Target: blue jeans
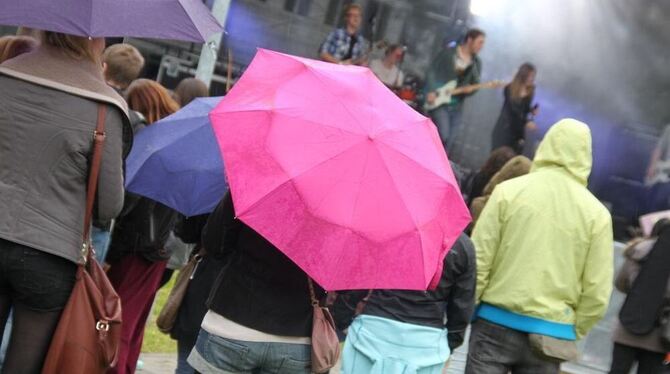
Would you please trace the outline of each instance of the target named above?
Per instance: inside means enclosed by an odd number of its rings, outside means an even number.
[[[201,329],[195,347],[188,359],[189,364],[199,372],[204,374],[208,373],[227,374],[237,373],[272,374],[297,374],[302,373],[307,374],[311,373],[311,346],[304,344],[272,343],[250,342],[224,338],[213,335]]]
[[[6,322],[3,336],[1,337],[0,338],[2,342],[0,345],[0,372],[3,365],[4,360],[6,352],[10,337],[12,324],[12,320],[11,311],[10,314]]]
[[[460,127],[462,123],[462,104],[458,104],[454,105],[443,105],[428,113],[438,129],[439,135],[445,149],[453,149],[454,142],[457,134],[457,131]]]
[[[187,359],[192,350],[194,346],[195,342],[189,339],[189,340],[182,339],[177,341],[177,351],[178,355],[177,360],[177,367],[174,374],[194,374],[195,372],[194,368],[187,362]]]
[[[533,353],[530,346],[528,333],[515,330],[478,318],[472,325],[465,374],[477,374],[481,373],[494,374],[506,374],[510,372],[517,374],[559,374],[561,365],[556,361],[547,361]]]
[[[96,260],[101,264],[103,264],[109,247],[111,232],[109,231],[92,226],[91,235],[91,239],[93,247],[95,250]]]

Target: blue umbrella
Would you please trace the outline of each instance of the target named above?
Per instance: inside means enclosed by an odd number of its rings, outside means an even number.
[[[127,159],[126,172],[126,187],[128,191],[156,200],[178,211],[188,217],[211,212],[223,196],[227,188],[220,150],[208,116],[211,110],[221,101],[222,97],[198,98],[177,112],[147,127],[136,134],[132,149]]]

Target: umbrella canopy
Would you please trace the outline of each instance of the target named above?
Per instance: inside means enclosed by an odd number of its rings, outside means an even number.
[[[328,290],[381,288],[425,290],[440,269],[444,256],[470,219],[434,124],[401,101],[366,68],[333,64],[296,57],[261,49],[237,84],[210,115],[223,157],[237,217],[261,234]]]
[[[156,200],[178,211],[188,217],[211,212],[220,200],[227,189],[220,151],[207,114],[222,100],[220,96],[210,98],[197,98],[179,111],[139,131],[134,140],[132,149],[126,161],[126,187],[128,191]]]
[[[38,29],[89,37],[141,37],[203,42],[211,35],[222,31],[222,28],[201,0],[0,0],[0,25],[24,26]]]

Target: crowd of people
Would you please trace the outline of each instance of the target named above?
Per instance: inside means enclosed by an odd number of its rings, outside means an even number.
[[[1,373],[39,373],[60,317],[75,282],[75,273],[81,258],[82,223],[93,132],[100,105],[106,106],[105,139],[92,235],[97,260],[102,264],[123,305],[121,343],[116,364],[108,373],[134,373],[137,367],[145,326],[157,292],[187,262],[196,261],[174,322],[166,331],[178,342],[177,373],[311,373],[312,302],[309,290],[332,311],[343,342],[342,373],[441,373],[455,348],[469,343],[466,373],[559,373],[561,362],[577,359],[577,344],[606,312],[613,284],[613,238],[611,214],[586,187],[592,166],[592,135],[587,124],[569,118],[551,126],[531,160],[523,155],[524,133],[537,109],[533,102],[536,67],[526,62],[504,90],[505,102],[492,135],[493,152],[482,168],[459,181],[474,221],[460,236],[444,259],[434,287],[426,291],[362,290],[327,293],[266,239],[237,218],[230,190],[210,215],[187,217],[156,201],[124,191],[124,160],[132,148],[134,135],[208,93],[207,85],[196,79],[185,79],[172,92],[154,80],[139,78],[145,61],[140,52],[128,43],[105,46],[104,38],[87,38],[52,32],[39,32],[39,39],[23,36],[0,37],[0,319],[0,336],[7,349]],[[612,373],[627,373],[637,360],[640,373],[664,373],[668,343],[669,295],[668,221],[659,221],[648,236],[631,244],[626,251],[626,264],[616,279],[616,287],[628,295],[614,339]],[[485,32],[473,28],[457,46],[440,50],[426,75],[426,103],[439,102],[441,87],[455,80],[450,99],[428,111],[436,125],[446,150],[452,147],[460,123],[463,101],[479,89],[482,66],[477,55],[484,45]],[[367,44],[359,32],[362,8],[354,4],[345,8],[346,26],[331,33],[319,51],[323,61],[344,64],[367,64]],[[384,84],[399,86],[404,77],[397,65],[405,50],[400,44],[390,45],[382,59],[368,63]],[[470,341],[465,341],[465,330],[471,325]]]

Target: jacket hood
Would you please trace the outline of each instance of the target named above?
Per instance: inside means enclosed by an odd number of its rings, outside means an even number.
[[[531,170],[533,172],[546,168],[553,167],[559,167],[564,169],[582,184],[586,186],[592,167],[592,140],[589,127],[585,124],[579,121],[572,119],[562,119],[551,127],[537,149]]]

